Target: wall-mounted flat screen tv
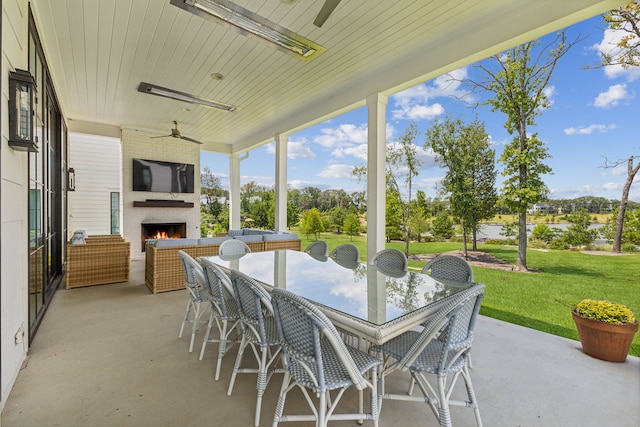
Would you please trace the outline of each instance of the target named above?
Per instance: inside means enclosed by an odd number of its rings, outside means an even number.
[[[133,191],[144,191],[174,193],[194,193],[194,164],[179,163],[133,158]]]

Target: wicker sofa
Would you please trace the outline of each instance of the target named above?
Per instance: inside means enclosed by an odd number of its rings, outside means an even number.
[[[130,242],[126,242],[120,235],[91,235],[86,238],[86,244],[67,244],[66,289],[128,281],[130,272]]]
[[[244,229],[239,231],[231,230],[224,236],[210,238],[190,239],[170,239],[148,240],[145,245],[145,283],[149,290],[154,294],[162,292],[184,289],[184,272],[177,252],[181,250],[195,258],[203,256],[217,256],[221,242],[230,239],[242,240],[251,248],[252,252],[286,249],[301,250],[301,242],[295,233],[278,233],[265,230]],[[248,230],[245,235],[243,230]]]

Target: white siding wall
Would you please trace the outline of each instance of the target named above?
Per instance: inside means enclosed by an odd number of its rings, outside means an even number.
[[[69,137],[69,167],[74,168],[76,177],[76,190],[68,193],[69,201],[69,212],[68,231],[71,236],[75,230],[84,230],[89,234],[110,234],[111,230],[110,206],[111,192],[121,192],[121,145],[119,139],[85,134],[71,133]]]
[[[2,5],[2,65],[0,81],[1,89],[1,124],[0,159],[0,194],[1,214],[0,233],[1,237],[0,254],[0,283],[1,325],[0,338],[1,381],[0,410],[4,406],[27,352],[27,338],[19,343],[14,342],[16,331],[22,327],[28,337],[27,266],[28,253],[27,240],[28,233],[27,228],[28,154],[16,151],[8,147],[8,72],[17,69],[27,69],[28,61],[28,5],[26,0],[3,0]]]
[[[187,238],[200,238],[200,211],[199,207],[200,181],[200,152],[198,144],[174,138],[163,138],[153,139],[149,137],[157,135],[131,129],[122,129],[122,136],[123,152],[122,156],[123,208],[123,234],[126,241],[131,241],[131,259],[144,259],[141,244],[141,222],[187,222]],[[132,191],[132,158],[187,163],[194,164],[194,193],[165,193]],[[133,201],[144,201],[148,199],[181,200],[194,203],[194,208],[167,208],[133,207]]]

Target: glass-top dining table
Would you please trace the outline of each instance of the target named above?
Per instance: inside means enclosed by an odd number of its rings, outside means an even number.
[[[361,263],[342,263],[330,258],[314,257],[304,252],[289,250],[254,252],[226,259],[217,256],[206,257],[226,270],[237,270],[255,279],[268,289],[272,287],[284,288],[305,298],[317,305],[338,328],[374,344],[381,344],[405,331],[421,324],[454,294],[470,287],[474,283],[437,279],[425,274],[410,272],[384,271],[374,266]]]

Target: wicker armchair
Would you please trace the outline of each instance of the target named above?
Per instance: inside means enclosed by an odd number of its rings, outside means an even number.
[[[257,394],[255,414],[255,426],[259,426],[262,397],[272,373],[284,371],[271,368],[277,363],[281,348],[278,336],[269,293],[258,283],[250,277],[240,272],[232,270],[230,276],[232,285],[240,313],[242,332],[242,338],[236,359],[227,394],[231,395],[234,386],[236,375],[240,373],[257,373]],[[245,348],[251,346],[251,353],[255,356],[258,368],[240,368]]]
[[[130,242],[126,242],[119,234],[112,237],[100,236],[87,236],[85,244],[67,244],[66,289],[128,281],[130,273]]]
[[[351,261],[356,263],[360,261],[360,256],[359,249],[355,245],[347,243],[340,245],[333,249],[329,255],[330,258],[337,259],[343,261]]]
[[[477,425],[482,426],[479,410],[468,369],[467,358],[473,342],[473,332],[476,320],[484,294],[484,285],[476,285],[455,295],[452,299],[431,317],[422,331],[408,331],[381,345],[372,346],[372,351],[380,353],[384,356],[385,363],[380,378],[380,395],[382,399],[405,400],[428,403],[442,427],[452,427],[449,405],[460,405],[473,409]],[[407,394],[387,394],[385,388],[385,377],[398,370],[404,371],[409,370],[413,381],[417,383],[423,396],[413,396],[411,391]],[[460,374],[464,378],[468,401],[459,401],[450,399],[451,392]],[[427,379],[427,374],[437,375],[437,383],[434,387]]]
[[[274,417],[274,427],[280,422],[291,421],[315,421],[316,426],[326,426],[329,420],[373,420],[376,427],[378,422],[377,369],[381,360],[344,343],[331,321],[315,306],[303,298],[281,288],[273,288],[272,301],[279,334],[283,344],[283,358],[286,369]],[[303,393],[314,415],[283,415],[286,396],[294,387],[298,387]],[[352,385],[360,391],[358,412],[353,413],[336,413],[335,410],[344,392]],[[365,412],[363,406],[362,391],[367,388],[371,391],[369,412]],[[320,399],[315,408],[308,389]],[[330,396],[330,392],[338,390],[334,396]]]
[[[305,252],[315,257],[322,257],[326,258],[328,255],[328,246],[326,241],[319,240],[310,244],[305,248],[304,252]]]
[[[219,342],[218,355],[216,367],[215,380],[219,380],[221,365],[222,360],[227,350],[227,344],[237,342],[229,340],[229,335],[235,330],[240,331],[239,323],[240,319],[239,311],[234,297],[230,278],[226,274],[220,267],[208,259],[200,257],[199,261],[202,266],[204,276],[202,280],[204,285],[210,289],[212,309],[206,332],[204,337],[199,359],[203,359],[204,354],[207,343],[212,342]],[[214,323],[216,324],[219,333],[217,339],[210,337],[211,330]]]
[[[244,242],[240,240],[234,239],[224,241],[220,246],[219,251],[219,256],[242,255],[252,252],[250,247]]]
[[[407,271],[408,267],[408,262],[407,258],[403,252],[396,249],[390,248],[388,249],[384,249],[380,251],[374,256],[370,262],[371,265],[374,265],[382,270],[401,271]]]
[[[430,274],[435,277],[454,280],[462,282],[474,282],[474,277],[472,269],[468,262],[462,258],[452,255],[442,254],[437,256],[430,261],[423,267],[422,272],[424,274]]]
[[[210,307],[210,303],[211,295],[208,288],[202,285],[203,279],[203,275],[202,268],[199,263],[183,250],[178,252],[184,270],[185,280],[185,286],[188,291],[188,299],[184,317],[180,329],[178,338],[182,338],[185,325],[191,322],[192,326],[192,333],[188,352],[192,352],[194,344],[196,333],[199,328],[201,317],[205,310]]]

